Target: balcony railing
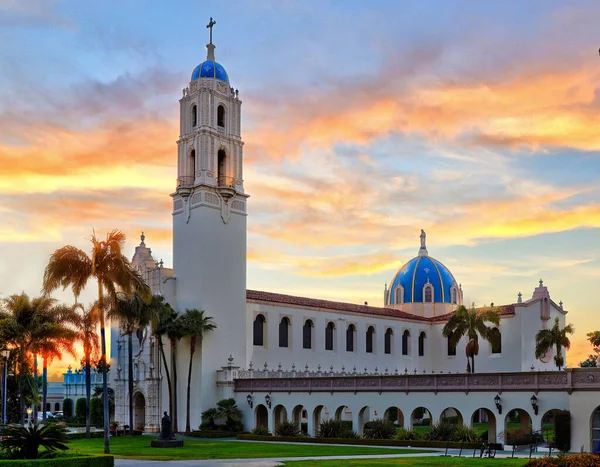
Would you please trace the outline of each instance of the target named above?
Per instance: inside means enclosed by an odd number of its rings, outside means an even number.
[[[192,187],[194,184],[194,177],[192,176],[182,176],[178,178],[177,179],[177,187]]]
[[[218,186],[220,187],[235,188],[235,178],[222,175],[219,175],[217,178]]]

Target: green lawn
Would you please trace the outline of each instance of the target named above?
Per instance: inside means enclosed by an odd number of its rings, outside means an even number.
[[[416,457],[414,458],[390,459],[338,460],[320,461],[302,461],[286,462],[284,467],[376,467],[399,466],[437,467],[441,466],[446,467],[465,467],[506,466],[523,466],[527,459],[479,459],[450,457],[446,458],[442,457]]]
[[[395,449],[361,446],[340,446],[293,444],[259,443],[194,439],[185,439],[183,448],[162,449],[150,447],[151,436],[122,437],[111,438],[111,454],[119,458],[165,460],[216,459],[291,457],[324,456],[344,455],[395,454],[422,452],[432,452],[426,449],[420,450]],[[81,454],[103,454],[103,438],[74,440],[70,444],[73,453],[77,452]]]

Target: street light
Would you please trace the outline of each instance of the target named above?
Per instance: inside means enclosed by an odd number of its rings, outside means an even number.
[[[502,406],[500,403],[501,399],[499,395],[497,394],[494,399],[495,404],[498,411],[498,414],[502,414]]]
[[[7,423],[7,365],[8,359],[10,355],[10,349],[3,349],[1,352],[3,363],[3,392],[2,397],[3,417],[2,419],[5,426]]]
[[[268,393],[265,397],[265,401],[268,408],[271,409],[272,402],[271,401],[271,397]]]
[[[249,408],[253,408],[253,398],[251,394],[248,394],[246,399],[248,404],[251,407]]]
[[[539,407],[537,403],[538,400],[534,393],[534,395],[529,399],[534,410],[535,415],[539,415],[538,414]]]
[[[27,407],[28,423],[30,426],[31,424],[31,417],[33,410],[30,406],[28,409]]]

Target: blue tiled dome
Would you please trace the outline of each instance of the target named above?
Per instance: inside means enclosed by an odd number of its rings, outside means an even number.
[[[191,80],[193,81],[199,78],[212,78],[220,80],[224,82],[229,83],[227,74],[223,66],[217,62],[208,60],[199,65],[194,69],[192,73]]]
[[[403,290],[403,301],[398,303],[424,302],[423,292],[425,285],[429,283],[433,286],[433,302],[442,303],[452,303],[452,288],[457,287],[457,300],[460,301],[457,282],[451,272],[441,263],[433,258],[426,255],[421,255],[409,261],[398,271],[393,280],[390,287],[389,304],[392,305],[396,304],[396,290],[398,286],[402,286]]]

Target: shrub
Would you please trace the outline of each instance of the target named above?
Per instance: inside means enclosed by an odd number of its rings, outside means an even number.
[[[64,426],[57,424],[42,425],[38,424],[32,425],[25,427],[21,425],[14,424],[3,426],[0,430],[0,434],[3,438],[0,441],[0,447],[8,452],[13,458],[33,459],[37,459],[40,445],[49,451],[64,450],[68,449],[67,442],[68,444],[67,432]]]
[[[269,432],[267,427],[263,426],[258,426],[250,431],[250,432],[252,435],[261,436],[271,436],[271,433]]]
[[[417,440],[421,438],[420,434],[414,430],[404,429],[406,428],[402,428],[398,429],[394,438],[396,440],[402,441],[409,440]]]
[[[554,440],[556,448],[561,451],[566,452],[570,450],[571,430],[571,419],[569,411],[561,411],[554,414],[554,423],[555,433]]]
[[[361,439],[361,437],[358,433],[351,430],[348,430],[344,429],[341,434],[341,437],[344,439]]]
[[[69,398],[65,398],[63,402],[63,413],[64,417],[66,420],[70,420],[73,416],[73,400]]]
[[[455,430],[455,425],[439,422],[441,423],[433,423],[431,426],[429,431],[424,434],[424,439],[429,440],[446,441],[450,440]]]
[[[201,431],[206,429],[215,430],[217,427],[215,420],[218,414],[217,408],[211,408],[201,413],[202,424],[200,426]]]
[[[366,439],[389,439],[393,438],[396,433],[396,429],[394,425],[391,421],[384,419],[377,419],[366,423],[363,432],[363,437]]]
[[[530,459],[523,467],[595,467],[600,464],[600,460],[597,455],[586,453],[576,454],[570,455],[560,454],[556,457],[542,457],[535,459]]]
[[[543,438],[539,432],[533,432],[526,430],[515,429],[513,430],[508,430],[500,435],[504,440],[506,444],[511,445],[524,445],[537,444],[542,442]]]
[[[306,422],[302,422],[301,425],[301,433],[305,435],[308,435],[308,423]]]
[[[488,441],[489,435],[488,430],[484,430],[479,436],[479,440],[482,441]]]
[[[480,438],[476,430],[465,425],[453,425],[454,429],[450,437],[451,441],[474,443],[478,441]],[[485,440],[487,441],[487,432]]]
[[[97,398],[92,398],[90,402],[90,423],[91,425],[99,428],[103,427],[103,403],[101,399]]]
[[[343,426],[341,421],[333,419],[328,419],[320,422],[317,438],[341,438],[343,430]]]
[[[277,424],[274,431],[276,436],[291,437],[298,436],[300,432],[297,425],[292,421],[285,421]]]
[[[218,420],[225,420],[225,424],[228,430],[233,431],[243,431],[243,424],[241,423],[242,417],[242,412],[237,405],[235,399],[230,398],[218,401],[216,410],[217,412],[214,418]]]
[[[84,398],[78,398],[76,402],[75,409],[75,417],[78,423],[85,423],[86,421],[86,399]]]

